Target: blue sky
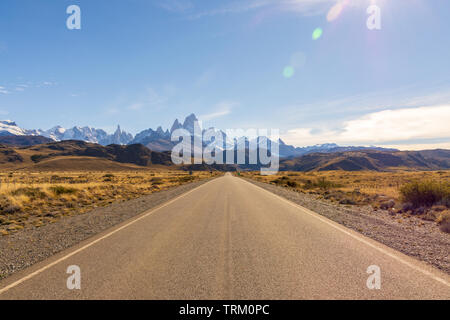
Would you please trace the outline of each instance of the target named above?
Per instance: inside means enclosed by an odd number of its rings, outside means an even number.
[[[87,125],[113,131],[117,124],[133,134],[150,127],[169,127],[175,118],[181,119],[193,112],[208,126],[213,125],[220,128],[280,128],[282,139],[299,146],[330,142],[336,142],[343,145],[379,145],[410,149],[450,147],[450,2],[446,0],[342,0],[126,0],[60,0],[56,1],[32,0],[1,0],[0,5],[0,118],[15,120],[22,127],[47,129],[57,124],[66,127]],[[66,26],[66,8],[73,3],[81,7],[81,30],[68,30]],[[375,3],[381,12],[381,30],[369,30],[366,25],[367,7]],[[317,27],[322,29],[322,36],[313,41],[312,34]]]

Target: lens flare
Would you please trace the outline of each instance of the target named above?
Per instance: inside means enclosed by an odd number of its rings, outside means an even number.
[[[317,28],[313,31],[312,35],[312,39],[315,40],[319,39],[321,36],[323,32],[321,28]]]
[[[286,66],[283,71],[283,76],[286,78],[290,78],[294,75],[295,71],[293,67],[291,66]]]
[[[344,6],[343,4],[344,3],[338,2],[329,10],[327,16],[327,20],[330,22],[338,18],[342,11]]]

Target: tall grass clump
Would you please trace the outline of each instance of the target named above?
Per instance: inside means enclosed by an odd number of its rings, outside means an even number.
[[[404,185],[400,188],[400,192],[401,196],[403,202],[409,202],[416,208],[424,206],[429,207],[435,204],[445,204],[447,207],[450,202],[450,183],[444,182],[445,183],[429,180],[422,181],[416,181],[410,182]]]
[[[66,187],[62,186],[51,186],[49,189],[55,194],[58,196],[64,194],[73,194],[77,192],[77,189],[73,188]]]
[[[304,181],[304,189],[321,188],[319,189],[327,190],[333,188],[337,188],[342,187],[342,185],[331,181],[326,179],[325,177],[321,177],[314,181],[312,180],[308,180]]]

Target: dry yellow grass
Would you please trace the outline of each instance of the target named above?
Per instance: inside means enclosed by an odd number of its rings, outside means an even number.
[[[189,172],[174,170],[170,171],[154,170],[138,170],[140,171],[86,172],[27,172],[21,171],[0,173],[0,235],[5,235],[30,225],[39,226],[56,221],[60,217],[70,215],[81,214],[99,206],[105,206],[115,202],[133,199],[144,195],[163,190],[182,184],[211,177],[220,174],[216,172],[193,172],[191,176]]]
[[[445,183],[450,182],[450,170],[444,170],[442,171],[407,171],[385,172],[361,171],[356,172],[342,171],[302,172],[280,172],[274,176],[262,176],[257,172],[244,172],[238,173],[242,176],[263,182],[274,184],[292,189],[301,192],[315,194],[319,198],[323,198],[330,201],[346,205],[371,205],[376,209],[385,207],[391,198],[395,203],[395,209],[400,213],[402,209],[400,191],[400,187],[405,184],[414,181],[421,181],[428,180]],[[431,212],[436,219],[432,220],[444,220],[439,212]]]

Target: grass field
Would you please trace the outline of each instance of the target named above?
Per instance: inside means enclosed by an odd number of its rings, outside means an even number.
[[[93,171],[89,172],[83,171],[77,172],[73,171],[55,172],[27,172],[21,171],[0,173],[0,236],[22,229],[28,226],[39,226],[57,221],[60,217],[81,214],[100,206],[106,206],[115,202],[133,199],[144,195],[163,190],[182,184],[215,176],[221,173],[205,171],[192,173],[176,170],[171,171],[153,170],[140,170],[138,171],[125,171],[103,172]]]
[[[375,210],[382,209],[390,210],[393,214],[398,213],[409,215],[417,215],[424,219],[435,221],[442,225],[443,229],[448,228],[444,225],[450,224],[449,200],[448,196],[450,187],[450,169],[441,171],[408,171],[386,172],[360,171],[333,171],[311,172],[280,172],[274,176],[261,176],[259,172],[240,172],[239,175],[247,178],[288,188],[296,191],[315,195],[319,198],[343,205],[371,205]],[[404,186],[414,182],[426,184],[432,183],[445,189],[447,198],[428,207],[412,207],[410,203],[405,203],[404,196],[401,191]]]

